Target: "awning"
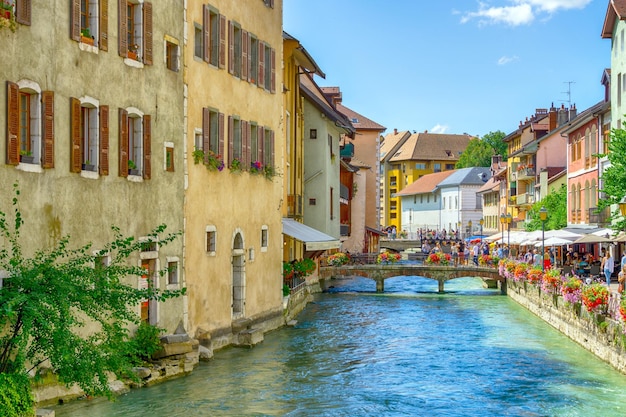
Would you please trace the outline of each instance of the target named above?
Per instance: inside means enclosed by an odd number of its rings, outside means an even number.
[[[304,243],[306,251],[321,251],[331,249],[339,249],[341,244],[339,240],[322,232],[291,219],[282,218],[283,234],[287,235]]]

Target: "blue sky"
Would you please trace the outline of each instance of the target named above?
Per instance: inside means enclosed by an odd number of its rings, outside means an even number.
[[[600,82],[603,69],[610,67],[610,39],[602,39],[600,35],[609,0],[315,0],[284,0],[284,30],[299,40],[326,74],[326,79],[315,77],[320,86],[340,86],[344,105],[386,127],[389,134],[394,129],[480,135],[499,130],[508,134],[517,128],[520,121],[532,115],[537,108],[568,105],[570,98],[580,112],[602,100],[605,93]]]

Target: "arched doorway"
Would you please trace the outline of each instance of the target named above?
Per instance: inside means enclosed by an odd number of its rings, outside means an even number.
[[[233,241],[232,260],[232,313],[233,319],[244,317],[245,313],[244,309],[245,303],[245,255],[243,239],[240,233],[236,233]]]

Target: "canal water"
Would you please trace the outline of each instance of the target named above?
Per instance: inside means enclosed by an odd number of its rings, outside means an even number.
[[[386,281],[384,294],[376,294],[373,281],[362,278],[335,280],[329,293],[319,294],[298,317],[298,325],[266,334],[264,342],[251,349],[228,348],[217,352],[211,362],[203,364],[190,376],[145,389],[134,390],[112,402],[104,400],[79,401],[55,407],[56,416],[185,416],[562,416],[626,416],[626,377],[604,363],[498,292],[483,289],[481,279],[465,278],[446,282],[446,294],[438,295],[436,281],[415,277],[397,277]]]

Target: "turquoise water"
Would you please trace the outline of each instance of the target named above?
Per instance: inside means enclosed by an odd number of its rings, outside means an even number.
[[[467,278],[446,282],[446,294],[438,295],[437,282],[417,277],[399,277],[386,281],[384,294],[375,294],[373,281],[361,278],[334,281],[332,292],[318,295],[298,317],[299,325],[266,334],[264,342],[251,349],[231,348],[216,352],[214,360],[201,366],[190,376],[145,389],[135,390],[112,403],[105,400],[80,401],[56,407],[57,416],[420,416],[620,416],[626,415],[626,378],[498,292],[482,289],[482,280]]]

